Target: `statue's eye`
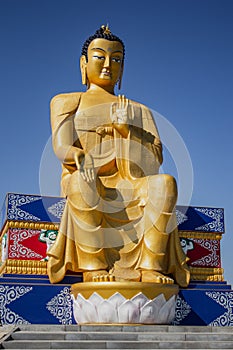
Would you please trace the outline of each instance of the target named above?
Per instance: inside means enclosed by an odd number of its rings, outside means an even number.
[[[103,56],[97,55],[93,55],[93,59],[94,58],[98,60],[103,60],[106,58]]]
[[[120,63],[121,62],[121,58],[117,57],[113,57],[112,60],[113,62]]]

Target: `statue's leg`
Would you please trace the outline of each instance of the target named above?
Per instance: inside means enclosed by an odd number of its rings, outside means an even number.
[[[88,281],[93,280],[95,276],[105,275],[107,274],[108,264],[106,260],[104,242],[104,233],[102,227],[103,214],[101,206],[101,200],[104,196],[104,187],[98,177],[96,177],[96,181],[89,183],[83,180],[81,175],[78,171],[73,174],[70,182],[68,196],[67,200],[69,208],[69,213],[73,226],[75,242],[79,265],[79,267],[84,273],[84,281]]]
[[[144,236],[142,241],[140,258],[137,264],[136,268],[141,270],[141,280],[145,282],[170,283],[174,283],[170,277],[162,275],[167,269],[167,261],[166,257],[167,247],[170,232],[175,229],[176,224],[174,221],[174,216],[173,212],[177,198],[177,188],[175,179],[172,176],[164,174],[159,174],[149,178],[149,189],[148,187],[149,200],[145,208],[145,221]]]
[[[169,175],[160,174],[154,176],[138,179],[136,185],[139,197],[143,199],[139,205],[145,205],[143,219],[134,228],[138,230],[139,236],[139,241],[124,246],[120,251],[120,259],[115,263],[113,272],[117,280],[121,280],[144,281],[160,283],[171,283],[175,282],[170,277],[162,275],[167,269],[167,261],[166,256],[169,234],[176,226],[172,222],[174,218],[173,211],[177,198],[177,188],[175,179]]]

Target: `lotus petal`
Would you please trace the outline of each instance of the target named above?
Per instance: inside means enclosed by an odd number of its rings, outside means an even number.
[[[98,316],[97,311],[95,305],[94,305],[88,300],[87,300],[82,304],[81,308],[84,320],[84,323],[98,323]]]
[[[73,312],[74,318],[77,323],[86,323],[85,315],[84,314],[79,304],[78,304],[77,300],[73,299]]]
[[[117,312],[116,308],[107,300],[103,300],[97,307],[98,319],[100,323],[118,323],[118,319]]]
[[[76,300],[76,301],[82,309],[82,305],[86,303],[85,302],[88,300],[84,298],[86,297],[83,297],[81,293],[78,293]]]
[[[159,312],[159,308],[153,300],[150,300],[141,308],[140,323],[151,324],[159,323],[157,321],[157,320]]]
[[[135,305],[137,305],[139,310],[150,300],[141,292],[139,293],[130,299]]]
[[[89,298],[88,300],[94,305],[96,306],[100,304],[104,299],[96,292],[94,292]]]
[[[130,300],[126,300],[124,303],[119,306],[118,312],[119,322],[122,323],[138,323],[139,321],[139,317],[140,313],[138,307]]]
[[[161,323],[163,324],[167,323],[165,324],[170,324],[174,317],[170,320],[172,315],[175,313],[176,301],[176,300],[175,296],[172,296],[161,308],[159,312],[159,318]]]
[[[176,314],[176,298],[174,295],[175,300],[174,305],[174,307],[171,307],[170,313],[168,319],[168,324],[170,324],[174,321]]]
[[[155,299],[154,297],[153,302],[157,305],[159,309],[166,303],[166,300],[164,294],[160,293],[162,294],[159,294]]]
[[[114,293],[111,297],[108,298],[109,303],[110,301],[111,303],[116,309],[122,304],[126,301],[126,300],[127,299],[118,292]]]

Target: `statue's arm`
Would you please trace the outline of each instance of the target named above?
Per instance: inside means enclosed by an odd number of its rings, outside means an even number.
[[[154,140],[152,144],[153,151],[160,165],[162,164],[163,160],[162,144],[160,139],[157,135],[156,137],[155,135]]]
[[[76,163],[80,164],[84,155],[84,151],[80,148],[73,145],[78,141],[75,133],[74,130],[73,117],[69,117],[64,120],[64,121],[55,134],[53,138],[53,145],[54,151],[56,155],[64,165],[73,165]]]
[[[142,105],[142,111],[143,129],[147,135],[147,139],[150,144],[151,144],[152,150],[156,159],[157,159],[157,162],[161,165],[163,161],[163,152],[162,143],[160,139],[159,133],[152,113],[150,109]]]
[[[125,138],[127,138],[129,131],[129,125],[126,123],[113,123],[113,128],[115,128],[121,135],[122,136]]]
[[[54,97],[51,101],[50,107],[51,113],[52,138],[54,151],[56,155],[64,165],[68,165],[68,166],[77,164],[77,161],[81,163],[84,153],[82,149],[73,145],[78,142],[74,126],[73,118],[78,106],[79,100],[77,94],[62,94]]]

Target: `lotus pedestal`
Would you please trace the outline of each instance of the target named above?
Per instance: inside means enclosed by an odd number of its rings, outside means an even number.
[[[174,284],[164,284],[137,282],[86,282],[73,284],[71,288],[73,303],[74,318],[78,324],[96,324],[94,323],[103,324],[170,324],[173,320],[175,316],[176,302],[176,297],[179,291],[179,287]]]

